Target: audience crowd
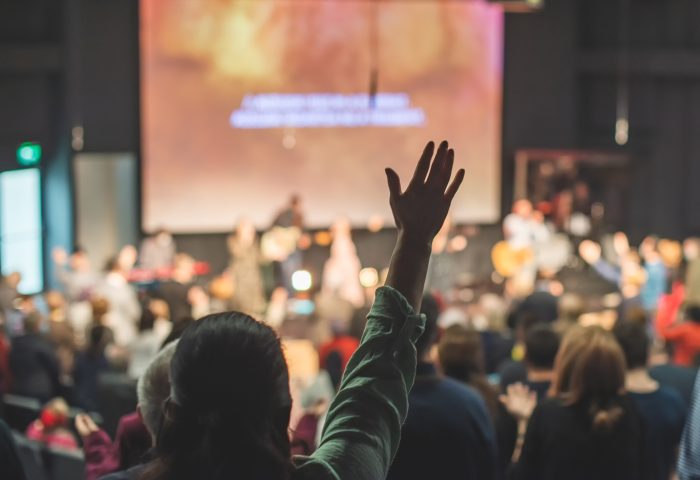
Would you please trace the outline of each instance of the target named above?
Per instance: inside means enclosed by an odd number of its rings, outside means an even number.
[[[616,293],[605,297],[579,295],[563,287],[555,272],[540,271],[534,284],[524,285],[516,279],[465,284],[454,281],[437,291],[430,280],[431,243],[446,220],[450,203],[465,173],[460,170],[452,181],[453,153],[445,143],[427,146],[405,191],[393,170],[387,169],[390,201],[399,233],[383,287],[360,285],[356,262],[343,260],[338,252],[353,251],[348,228],[335,250],[333,265],[352,265],[341,287],[317,291],[312,314],[302,308],[310,298],[298,298],[287,278],[267,284],[259,266],[264,260],[255,229],[243,221],[229,239],[231,265],[224,273],[199,275],[194,258],[178,252],[172,236],[164,229],[146,240],[139,251],[125,246],[100,273],[83,249],[53,251],[58,290],[35,296],[18,294],[19,274],[6,275],[0,283],[0,392],[4,402],[0,423],[0,479],[28,478],[15,442],[28,440],[42,448],[70,450],[83,454],[85,478],[168,480],[201,478],[300,479],[654,479],[700,479],[700,272],[700,239],[687,239],[676,257],[667,254],[660,239],[649,235],[634,249],[622,233],[612,236],[610,249],[589,239],[579,243],[579,271],[609,283]],[[37,404],[35,419],[17,420],[16,403]]]

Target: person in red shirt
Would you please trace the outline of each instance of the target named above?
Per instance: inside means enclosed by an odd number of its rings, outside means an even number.
[[[656,334],[662,337],[665,330],[674,325],[679,317],[681,310],[686,299],[686,289],[683,281],[674,281],[671,286],[670,292],[665,293],[659,300],[655,322]]]
[[[40,418],[31,423],[26,430],[26,435],[29,439],[44,443],[49,446],[56,447],[61,447],[67,449],[78,449],[78,444],[76,439],[70,430],[68,430],[69,408],[64,399],[60,398],[55,398],[47,403],[41,412]]]
[[[668,342],[672,343],[674,352],[673,360],[675,364],[689,367],[697,365],[700,360],[700,306],[694,305],[687,308],[685,314],[685,321],[678,324],[672,325],[662,330],[662,336]]]
[[[358,339],[344,333],[337,332],[333,339],[323,344],[319,348],[319,364],[321,368],[327,371],[331,379],[333,385],[336,391],[339,387],[342,376],[351,357],[360,344]]]

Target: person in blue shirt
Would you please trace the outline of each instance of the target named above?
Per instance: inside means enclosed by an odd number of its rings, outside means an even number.
[[[623,351],[627,367],[625,378],[625,389],[637,408],[643,420],[647,442],[648,466],[654,480],[668,480],[673,472],[676,461],[676,452],[680,441],[686,414],[686,405],[679,393],[672,388],[661,385],[651,377],[647,368],[650,342],[643,324],[632,322],[618,322],[614,329],[614,334]]]
[[[644,262],[644,269],[646,273],[646,281],[643,286],[640,295],[643,307],[649,314],[653,316],[657,309],[659,300],[666,291],[668,280],[668,276],[667,269],[661,257],[658,246],[658,238],[654,236],[649,236],[644,239],[640,245],[639,250],[641,256]]]
[[[488,480],[496,478],[497,464],[496,445],[494,429],[484,401],[477,390],[458,381],[439,374],[431,357],[431,350],[437,339],[438,333],[437,323],[438,309],[434,299],[429,296],[424,298],[422,312],[426,317],[425,331],[416,344],[418,360],[415,383],[409,395],[409,406],[408,415],[401,431],[401,443],[386,480],[424,479],[433,478],[444,480],[456,479],[465,480]]]

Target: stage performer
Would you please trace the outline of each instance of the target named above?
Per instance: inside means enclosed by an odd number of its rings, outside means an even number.
[[[141,244],[140,255],[140,266],[145,269],[156,270],[172,267],[175,261],[176,245],[171,233],[164,228],[160,228],[152,235],[144,239]]]
[[[323,275],[322,292],[331,296],[345,300],[357,308],[364,306],[365,302],[365,295],[359,280],[361,265],[351,234],[351,226],[346,218],[337,219],[332,228],[333,239],[330,257],[324,265]]]
[[[267,232],[263,241],[263,250],[266,250],[265,246],[273,246],[266,249],[275,251],[272,255],[265,255],[277,262],[278,270],[278,284],[286,288],[288,292],[293,293],[291,279],[293,273],[302,267],[303,256],[301,248],[306,238],[303,233],[304,220],[301,197],[295,194],[290,197],[288,204],[276,215],[271,230]]]
[[[233,309],[240,311],[253,316],[261,316],[265,309],[265,303],[263,281],[261,271],[261,255],[257,237],[257,233],[253,224],[249,219],[243,218],[239,222],[235,230],[227,239],[228,248],[230,255],[230,264],[229,271],[234,282]]]

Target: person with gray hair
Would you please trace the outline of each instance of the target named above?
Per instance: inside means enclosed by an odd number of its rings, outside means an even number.
[[[176,348],[178,341],[174,341],[163,348],[153,360],[139,379],[137,384],[138,410],[144,424],[153,438],[157,435],[161,421],[163,405],[170,394],[170,363]]]
[[[138,402],[137,411],[121,417],[114,443],[104,430],[100,429],[87,414],[76,415],[75,426],[83,440],[86,466],[86,480],[95,480],[113,472],[126,471],[148,459],[147,453],[153,446],[160,425],[163,405],[170,394],[170,364],[178,342],[174,341],[163,348],[151,362],[137,383],[137,392]]]

